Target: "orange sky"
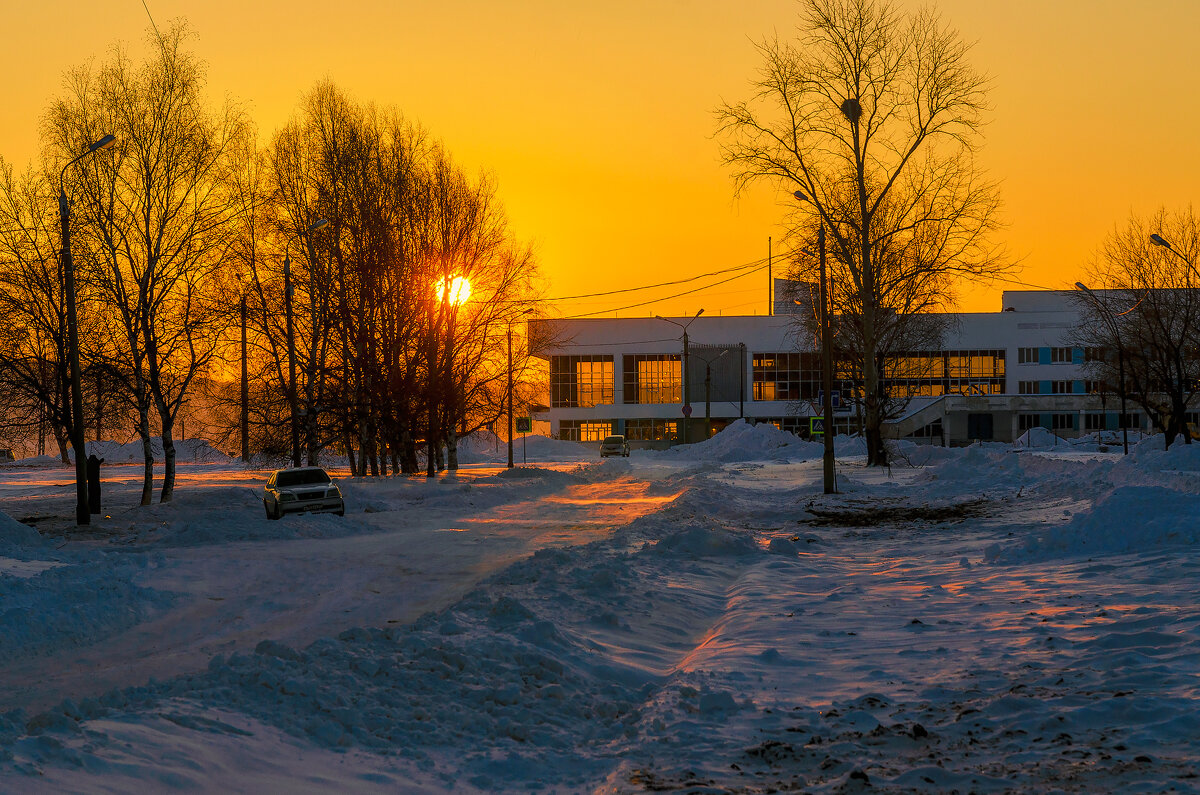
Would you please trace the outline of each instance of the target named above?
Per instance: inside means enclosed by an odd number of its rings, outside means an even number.
[[[723,99],[742,99],[758,62],[751,40],[793,30],[797,7],[792,0],[505,0],[325,2],[267,0],[146,1],[160,26],[185,15],[198,35],[196,50],[209,64],[213,99],[227,92],[246,102],[265,139],[292,113],[299,96],[327,76],[360,99],[395,105],[443,139],[464,166],[494,171],[515,232],[535,244],[553,297],[597,292],[697,275],[765,257],[768,236],[780,238],[781,207],[765,188],[734,203],[728,172],[719,164],[711,111]],[[1194,95],[1200,72],[1193,54],[1200,4],[1186,0],[1134,3],[1109,0],[943,0],[941,14],[976,44],[972,63],[993,77],[991,121],[981,160],[1002,186],[1007,227],[999,239],[1024,266],[1016,278],[1039,286],[1066,287],[1079,278],[1105,233],[1131,213],[1188,205],[1200,174],[1200,109]],[[38,120],[67,68],[106,51],[118,39],[140,49],[148,22],[141,0],[92,3],[44,0],[5,9],[8,40],[0,55],[5,84],[0,110],[0,154],[22,167],[36,152]],[[745,314],[765,312],[767,284],[765,272],[695,294],[620,313],[624,316],[694,312]],[[671,295],[714,279],[678,287],[558,305],[565,315],[604,310]],[[964,290],[962,309],[996,311],[1003,283]]]

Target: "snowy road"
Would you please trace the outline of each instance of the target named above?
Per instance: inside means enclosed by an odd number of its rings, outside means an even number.
[[[768,427],[734,426],[708,442],[668,453],[504,471],[483,468],[450,479],[347,482],[350,514],[267,523],[243,475],[210,473],[175,504],[114,513],[93,539],[55,549],[19,525],[0,526],[0,588],[4,588],[0,656],[8,703],[37,706],[0,716],[0,789],[85,792],[134,790],[431,792],[853,792],[1200,792],[1200,524],[1193,518],[1200,489],[1200,448],[1047,456],[1003,448],[905,449],[910,466],[868,471],[853,454],[839,460],[839,495],[820,494],[820,449]],[[45,483],[0,496],[28,507],[65,499]]]
[[[33,658],[9,664],[0,687],[0,709],[45,709],[69,692],[77,697],[96,696],[110,689],[202,670],[214,654],[250,650],[264,638],[299,647],[351,627],[402,625],[457,601],[483,578],[542,547],[589,543],[661,505],[676,495],[647,496],[648,481],[625,477],[588,484],[570,483],[557,492],[538,491],[538,496],[494,504],[505,496],[445,501],[445,492],[460,492],[464,485],[480,493],[487,487],[478,484],[501,471],[494,467],[475,467],[428,484],[417,478],[394,484],[401,503],[356,516],[352,497],[349,518],[360,525],[359,534],[329,538],[276,540],[162,549],[137,585],[179,595],[174,603],[158,615],[100,643],[57,657],[49,667],[45,659]],[[260,489],[266,473],[205,466],[194,472],[183,466],[181,484],[191,502],[204,502],[206,490],[219,500],[233,483]],[[70,471],[26,472],[18,506],[35,515],[45,515],[65,499]],[[116,467],[106,485],[113,503],[134,503],[140,487],[134,467]],[[267,520],[250,504],[230,523],[263,524]],[[120,519],[96,520],[94,531],[99,537],[119,532]],[[284,523],[331,523],[333,517],[287,517]],[[357,488],[355,481],[342,481],[349,494]],[[6,487],[13,492],[22,478],[14,477]],[[101,543],[68,541],[66,547]],[[135,509],[122,504],[118,517]]]

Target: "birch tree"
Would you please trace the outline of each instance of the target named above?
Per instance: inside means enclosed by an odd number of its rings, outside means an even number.
[[[117,320],[123,350],[116,371],[123,372],[139,416],[138,429],[146,461],[143,504],[148,503],[153,471],[149,411],[155,408],[166,462],[160,500],[171,501],[175,484],[174,424],[195,380],[212,362],[218,339],[218,307],[213,303],[213,280],[229,256],[227,237],[236,219],[236,193],[230,187],[233,155],[249,128],[243,111],[229,101],[214,109],[204,101],[205,75],[204,65],[189,51],[187,27],[178,22],[164,35],[153,34],[147,59],[137,63],[119,46],[99,68],[81,67],[68,75],[66,95],[53,104],[44,123],[51,152],[77,152],[79,141],[93,140],[97,129],[117,136],[113,157],[98,158],[80,173],[82,200],[76,210],[81,217],[80,259],[91,259],[90,276]]]

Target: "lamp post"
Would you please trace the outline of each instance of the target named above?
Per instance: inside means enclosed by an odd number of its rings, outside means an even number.
[[[240,422],[241,438],[241,460],[246,464],[250,460],[248,435],[249,431],[249,398],[248,375],[247,336],[247,298],[243,288],[240,301],[241,344]]]
[[[296,235],[290,235],[285,245],[284,276],[286,327],[288,339],[290,424],[293,467],[301,467],[300,432],[298,420],[298,399],[296,383],[296,355],[294,329],[294,316],[292,302],[294,289],[291,281],[290,266],[290,243]],[[299,234],[307,235],[328,225],[328,219],[320,218]]]
[[[1128,444],[1126,402],[1126,387],[1124,371],[1124,364],[1123,345],[1120,339],[1119,327],[1115,318],[1129,313],[1141,302],[1140,300],[1132,307],[1119,315],[1114,316],[1105,304],[1092,290],[1082,283],[1077,281],[1075,287],[1089,297],[1095,304],[1110,327],[1117,347],[1119,378],[1119,395],[1121,402],[1121,410],[1118,427],[1122,430],[1123,454],[1127,456],[1129,451]]]
[[[689,444],[689,423],[692,409],[690,401],[689,364],[689,346],[688,327],[705,311],[702,307],[698,312],[685,323],[681,323],[656,315],[655,318],[678,326],[682,329],[682,338],[683,348],[681,368],[683,406],[682,407],[683,420],[682,439],[683,444]]]
[[[727,348],[715,357],[711,359],[704,358],[705,366],[705,408],[706,438],[711,438],[712,434],[711,423],[711,406],[710,402],[711,382],[711,365],[727,354],[731,349]]]
[[[833,443],[833,416],[832,405],[833,371],[832,351],[828,310],[829,305],[826,260],[826,236],[824,219],[822,217],[818,232],[820,284],[819,299],[821,304],[819,316],[821,336],[822,371],[822,414],[824,451],[823,456],[823,485],[825,494],[836,493],[834,444]],[[812,201],[803,191],[796,190],[793,194],[798,201]]]
[[[1172,244],[1158,234],[1150,234],[1151,243],[1157,246],[1164,247],[1187,264],[1193,273],[1195,272],[1195,264],[1183,254],[1172,246]]]
[[[508,359],[506,393],[507,415],[507,468],[512,469],[514,465],[513,442],[514,422],[513,411],[513,365],[512,342],[512,322],[510,322],[507,331],[507,345]],[[526,309],[517,315],[517,319],[529,314],[534,310]]]
[[[85,526],[90,524],[83,419],[82,391],[79,355],[78,326],[73,264],[70,246],[70,207],[65,191],[65,173],[68,168],[93,153],[110,147],[116,140],[114,135],[108,134],[88,145],[87,151],[68,162],[60,172],[60,189],[59,202],[62,247],[61,260],[64,273],[64,296],[67,307],[68,341],[68,355],[72,409],[71,443],[75,453],[77,504],[77,525]]]

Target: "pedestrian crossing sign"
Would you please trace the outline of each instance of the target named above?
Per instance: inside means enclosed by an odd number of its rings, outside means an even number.
[[[823,435],[824,431],[824,417],[812,416],[810,419],[810,435]]]

